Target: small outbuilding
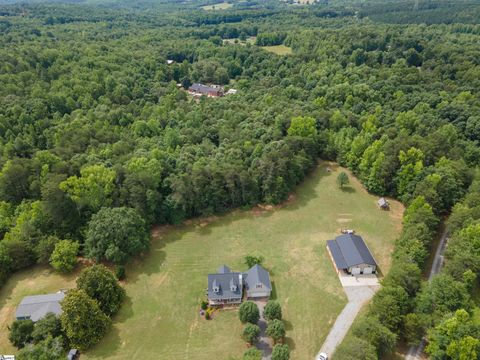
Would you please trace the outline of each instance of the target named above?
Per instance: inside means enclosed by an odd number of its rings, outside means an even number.
[[[389,204],[388,200],[387,200],[383,197],[382,197],[377,201],[377,205],[378,205],[380,209],[385,210],[389,210]]]
[[[35,322],[45,317],[48,313],[52,313],[58,316],[62,313],[62,310],[60,302],[64,299],[65,295],[64,291],[60,291],[54,294],[38,295],[28,296],[24,297],[18,306],[16,312],[15,316],[16,320],[25,320],[29,319]]]
[[[377,271],[377,264],[374,258],[363,239],[359,236],[354,234],[343,234],[335,239],[327,241],[327,248],[330,256],[338,272],[343,271],[351,275],[372,274]]]
[[[188,92],[193,96],[197,96],[218,97],[223,96],[223,90],[220,86],[214,85],[210,86],[198,83],[194,83],[189,87]]]

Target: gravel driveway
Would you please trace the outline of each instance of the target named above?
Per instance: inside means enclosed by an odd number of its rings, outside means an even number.
[[[337,318],[324,343],[319,353],[324,352],[328,355],[332,355],[337,347],[342,341],[350,328],[352,324],[362,307],[364,305],[369,301],[380,287],[377,280],[377,285],[366,285],[360,284],[353,286],[344,286],[344,290],[349,301]]]

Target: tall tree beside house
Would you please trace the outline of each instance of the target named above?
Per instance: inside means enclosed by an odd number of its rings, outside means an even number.
[[[111,316],[118,311],[125,296],[125,291],[119,284],[114,274],[103,265],[94,265],[83,270],[77,280],[77,288],[85,291],[89,296],[97,301],[100,308],[107,316]]]
[[[27,320],[18,320],[14,321],[10,328],[9,339],[12,344],[18,348],[22,348],[27,344],[32,341],[32,333],[34,329],[34,322],[29,319]]]
[[[349,179],[347,174],[346,173],[342,171],[342,173],[341,171],[337,177],[337,183],[340,188],[342,188],[349,183]]]
[[[124,207],[116,208],[103,208],[93,216],[88,225],[85,244],[85,251],[88,257],[92,258],[98,261],[106,260],[118,264],[124,264],[132,257],[148,249],[149,243],[149,238],[144,220],[141,217],[135,209]]]
[[[260,315],[258,307],[254,302],[250,301],[246,301],[241,304],[239,310],[239,316],[240,320],[242,323],[246,323],[257,324],[260,318]]]
[[[62,328],[70,342],[71,346],[79,349],[83,351],[95,344],[99,342],[106,332],[110,324],[110,320],[101,310],[97,301],[89,297],[85,291],[75,289],[68,292],[61,304],[63,312],[60,317],[62,325]]]

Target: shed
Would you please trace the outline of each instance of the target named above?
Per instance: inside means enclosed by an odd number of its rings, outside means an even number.
[[[327,248],[332,259],[338,271],[344,271],[352,275],[369,274],[375,273],[377,269],[377,264],[366,244],[360,236],[353,234],[346,234],[339,236],[334,240],[327,241]]]
[[[70,349],[70,350],[67,356],[67,360],[73,360],[77,359],[79,355],[79,351],[76,349]]]
[[[61,305],[60,302],[65,298],[65,293],[61,291],[53,294],[39,295],[28,296],[24,297],[18,306],[16,310],[15,316],[17,320],[23,320],[30,319],[35,322],[45,317],[48,313],[52,313],[58,316],[62,313]]]
[[[387,210],[389,209],[389,202],[383,197],[382,197],[377,201],[377,205],[378,205],[380,209]]]

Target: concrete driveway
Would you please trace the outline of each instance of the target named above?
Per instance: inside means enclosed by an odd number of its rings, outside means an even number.
[[[317,355],[317,359],[321,351],[331,356],[335,351],[336,347],[340,344],[349,330],[352,324],[362,307],[371,300],[375,293],[380,287],[377,277],[375,275],[367,276],[357,276],[357,277],[341,274],[339,274],[339,277],[349,301],[337,318],[325,341]]]

